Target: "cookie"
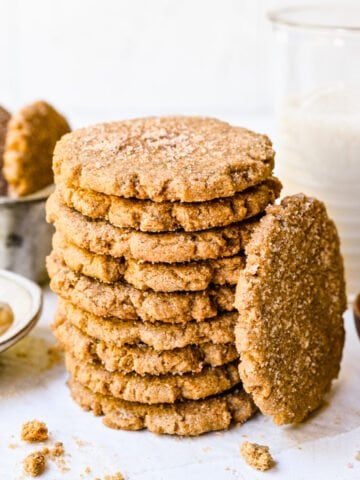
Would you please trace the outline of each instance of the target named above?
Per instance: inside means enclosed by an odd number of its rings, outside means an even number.
[[[92,219],[103,219],[115,226],[122,228],[132,228],[147,232],[167,232],[179,230],[196,231],[229,225],[254,216],[263,211],[268,204],[272,204],[279,195],[281,190],[281,183],[277,178],[271,177],[262,183],[246,190],[231,197],[204,202],[191,203],[171,202],[158,203],[151,201],[121,198],[116,196],[107,195],[90,190],[79,189],[58,185],[59,194],[62,200],[67,206]]]
[[[96,393],[113,396],[126,401],[150,404],[163,403],[173,403],[178,400],[197,400],[224,392],[239,384],[238,361],[219,367],[206,367],[199,373],[188,373],[181,375],[173,375],[169,374],[157,376],[153,375],[143,376],[133,373],[125,374],[118,372],[108,372],[99,365],[91,364],[84,364],[66,352],[65,357],[66,366],[73,380],[80,383]]]
[[[198,232],[146,233],[130,229],[121,229],[101,220],[92,220],[67,207],[59,201],[57,192],[48,198],[46,207],[47,219],[50,223],[54,223],[56,228],[69,242],[94,253],[104,254],[119,258],[123,257],[130,258],[144,262],[167,263],[172,263],[211,259],[236,255],[243,249],[251,234],[257,219],[251,219],[247,221],[221,228]]]
[[[236,306],[239,311],[239,319],[235,330],[237,347],[241,358],[240,373],[244,386],[262,412],[273,417],[277,424],[300,422],[311,412],[321,405],[325,393],[329,390],[332,380],[338,376],[344,340],[343,315],[346,305],[343,263],[339,247],[339,240],[335,225],[328,217],[324,205],[315,199],[299,194],[282,200],[281,205],[269,207],[247,247],[247,266],[240,274],[236,295]]]
[[[57,144],[54,154],[54,171],[57,178],[55,182],[126,198],[149,199],[157,202],[170,201],[197,202],[232,196],[236,193],[259,183],[271,175],[274,163],[274,153],[271,142],[267,137],[211,118],[193,117],[161,117],[159,118],[143,118],[97,125],[78,130],[66,136]]]
[[[70,380],[69,385],[73,399],[85,410],[92,410],[95,415],[104,415],[103,423],[110,428],[129,430],[140,430],[145,428],[154,433],[184,436],[196,436],[210,431],[225,430],[235,423],[243,423],[255,414],[256,409],[250,396],[241,389],[203,400],[178,402],[174,404],[152,405],[133,403],[94,393],[76,381]]]
[[[55,323],[63,323],[66,319],[88,335],[106,343],[115,345],[119,347],[126,345],[134,345],[142,343],[159,351],[183,348],[189,345],[198,345],[210,342],[216,344],[234,343],[234,326],[237,319],[237,312],[224,313],[211,319],[200,322],[193,321],[182,324],[167,324],[160,322],[151,323],[139,320],[131,321],[119,320],[113,317],[98,317],[76,307],[60,298],[58,304]]]
[[[146,375],[181,374],[190,372],[197,373],[201,372],[204,367],[208,366],[215,367],[227,364],[239,358],[234,343],[219,344],[207,343],[200,345],[190,345],[180,349],[157,351],[143,344],[131,345],[120,347],[113,343],[105,343],[89,336],[71,324],[70,320],[66,320],[61,323],[57,322],[53,324],[52,331],[64,350],[68,352],[81,362],[101,364],[105,370],[111,372],[118,371],[124,373],[134,372],[140,375]]]
[[[180,323],[195,320],[199,321],[216,316],[220,312],[233,310],[235,288],[226,286],[211,288],[202,292],[182,292],[168,293],[139,290],[128,284],[119,282],[112,284],[106,284],[76,273],[67,267],[52,254],[47,259],[47,269],[51,279],[50,286],[53,291],[62,298],[93,314],[100,316],[113,316],[123,319],[132,320],[140,318],[145,321],[160,321],[170,323]]]
[[[70,127],[64,117],[57,112],[51,105],[42,101],[38,101],[23,108],[13,115],[8,123],[4,156],[4,163],[3,172],[12,194],[16,196],[24,196],[35,192],[53,183],[52,158],[56,142],[66,133],[70,131]]]
[[[117,281],[125,281],[141,291],[150,289],[163,292],[186,291],[197,291],[204,290],[212,284],[217,285],[236,285],[238,280],[239,272],[245,263],[245,256],[226,257],[221,259],[196,262],[170,264],[142,262],[134,260],[119,259],[106,255],[95,254],[69,243],[60,232],[56,232],[53,238],[54,253],[64,264],[77,273],[97,279],[105,283],[113,283]]]
[[[243,458],[248,465],[257,470],[262,471],[266,471],[274,467],[276,462],[274,460],[271,454],[268,446],[247,441],[242,443],[240,447],[240,453]]]
[[[7,183],[3,175],[3,158],[5,146],[7,127],[9,121],[11,117],[10,113],[7,110],[0,106],[0,195],[4,197],[7,193]]]

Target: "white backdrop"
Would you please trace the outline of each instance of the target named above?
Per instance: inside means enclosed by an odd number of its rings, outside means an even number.
[[[289,0],[45,0],[0,0],[1,13],[0,44],[2,71],[0,77],[0,103],[11,109],[40,97],[52,102],[72,118],[88,122],[111,118],[158,113],[196,113],[233,116],[241,112],[258,114],[268,111],[272,104],[272,61],[271,28],[264,15],[267,9],[296,3]]]

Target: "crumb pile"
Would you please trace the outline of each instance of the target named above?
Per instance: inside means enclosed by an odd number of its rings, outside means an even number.
[[[124,479],[123,475],[119,472],[114,473],[116,474],[111,475],[107,475],[102,479],[97,477],[95,480],[124,480]]]
[[[131,430],[146,428],[157,433],[196,435],[213,430],[227,429],[231,423],[243,423],[254,413],[255,407],[249,395],[243,390],[238,370],[239,357],[234,343],[234,328],[238,315],[234,308],[235,289],[239,274],[245,267],[244,249],[267,206],[279,196],[281,184],[272,174],[275,156],[268,137],[214,119],[195,117],[165,117],[134,120],[100,125],[76,131],[63,137],[56,145],[53,164],[56,190],[47,202],[47,217],[56,227],[52,251],[47,263],[52,289],[61,297],[52,330],[64,349],[72,396],[82,407],[103,416],[106,426]]]

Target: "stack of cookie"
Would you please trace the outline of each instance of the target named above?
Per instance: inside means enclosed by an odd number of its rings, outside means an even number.
[[[232,421],[244,422],[255,410],[252,400],[242,389],[238,371],[238,356],[234,343],[234,325],[238,315],[234,309],[235,286],[245,262],[244,247],[263,212],[279,196],[281,184],[273,175],[274,154],[268,137],[213,119],[190,117],[166,117],[134,120],[100,125],[76,131],[63,137],[55,149],[54,169],[57,188],[47,203],[48,220],[56,226],[52,253],[47,261],[52,290],[61,297],[53,328],[66,353],[66,364],[71,376],[70,386],[74,399],[84,407],[104,416],[107,426],[126,429],[146,428],[159,433],[190,435],[227,428]]]

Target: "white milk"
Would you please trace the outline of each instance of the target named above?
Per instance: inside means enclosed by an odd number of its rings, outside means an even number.
[[[344,256],[348,291],[350,297],[360,290],[360,89],[340,88],[318,90],[307,96],[288,98],[280,110],[278,121],[277,156],[278,174],[284,185],[284,194],[302,192],[314,196],[325,202],[330,215],[336,222],[341,238],[342,252]]]

